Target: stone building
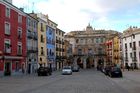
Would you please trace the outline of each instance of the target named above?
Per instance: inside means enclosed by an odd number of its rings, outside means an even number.
[[[73,63],[74,65],[78,65],[82,68],[86,68],[97,67],[97,65],[100,66],[104,66],[106,61],[106,53],[105,51],[106,47],[105,42],[108,36],[108,35],[117,33],[116,31],[110,30],[96,30],[91,27],[93,26],[90,26],[90,23],[86,28],[85,30],[79,31],[72,31],[68,33],[65,36],[67,41],[68,40],[72,45],[72,50],[73,58],[74,62]]]

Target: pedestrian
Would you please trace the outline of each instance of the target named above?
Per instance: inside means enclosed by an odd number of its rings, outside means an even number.
[[[131,68],[132,72],[134,69],[133,68],[133,64],[131,64]]]
[[[129,70],[130,68],[128,64],[127,68],[129,72]]]

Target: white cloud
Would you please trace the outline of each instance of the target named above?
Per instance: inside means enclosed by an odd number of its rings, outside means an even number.
[[[87,26],[89,22],[92,23],[93,23],[93,28],[94,26],[94,21],[98,21],[96,23],[101,24],[97,27],[104,27],[110,29],[115,27],[110,23],[114,23],[113,20],[110,19],[109,13],[113,12],[117,10],[130,9],[139,4],[140,4],[140,0],[119,0],[81,0],[13,0],[15,5],[16,5],[19,7],[24,5],[25,6],[30,6],[31,9],[33,7],[32,2],[34,2],[34,8],[35,12],[41,12],[45,14],[48,14],[50,19],[58,24],[58,27],[63,30],[67,32],[71,31],[72,30],[81,30]],[[105,28],[100,28],[103,29]]]

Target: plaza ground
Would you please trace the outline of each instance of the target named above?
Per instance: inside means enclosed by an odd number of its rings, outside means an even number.
[[[0,93],[139,93],[140,89],[140,71],[124,71],[123,74],[124,74],[123,78],[111,78],[105,75],[99,71],[97,71],[94,69],[87,69],[85,70],[80,70],[80,72],[76,72],[71,75],[61,75],[61,71],[57,71],[53,72],[52,76],[43,76],[39,77],[36,75],[18,76],[4,77],[0,77]]]

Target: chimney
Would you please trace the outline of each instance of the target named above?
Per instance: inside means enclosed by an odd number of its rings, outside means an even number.
[[[24,8],[20,8],[18,9],[24,12]]]

